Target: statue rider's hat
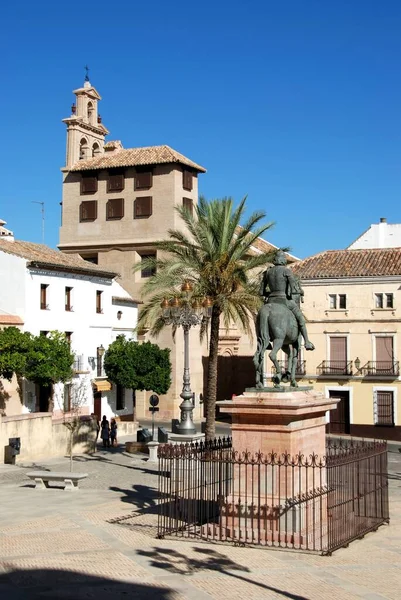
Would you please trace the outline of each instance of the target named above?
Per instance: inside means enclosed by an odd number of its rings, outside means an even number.
[[[282,250],[279,249],[276,253],[275,258],[274,256],[273,264],[277,266],[278,265],[286,265],[287,263],[287,258],[285,254]]]

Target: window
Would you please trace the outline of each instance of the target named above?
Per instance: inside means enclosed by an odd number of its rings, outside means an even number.
[[[101,314],[103,313],[102,304],[102,291],[97,290],[96,293],[96,313]]]
[[[93,264],[98,264],[98,255],[96,254],[89,256],[81,256],[84,260]]]
[[[148,169],[149,170],[137,170],[134,181],[134,190],[151,189],[153,181],[153,175],[152,171]]]
[[[123,190],[124,190],[124,173],[122,172],[110,172],[108,177],[107,184],[107,192],[119,192]]]
[[[65,287],[65,311],[72,311],[71,299],[72,293],[72,287]]]
[[[187,190],[192,190],[193,186],[193,176],[191,171],[184,169],[183,172],[183,188]]]
[[[394,308],[394,306],[393,293],[378,293],[376,294],[375,295],[375,308],[378,309],[388,308],[390,309]]]
[[[98,188],[98,183],[97,176],[92,174],[84,174],[83,176],[82,174],[80,193],[81,191],[81,195],[86,194],[92,194],[97,192]]]
[[[193,215],[193,200],[190,198],[183,197],[183,207],[189,211],[191,215],[192,213]]]
[[[346,295],[344,294],[330,294],[329,297],[329,308],[333,310],[338,309],[346,309]]]
[[[87,106],[87,116],[90,124],[94,124],[94,108],[92,102],[89,102]]]
[[[124,198],[118,198],[116,199],[112,199],[108,200],[106,207],[106,220],[117,220],[123,218],[124,214]]]
[[[80,141],[79,154],[79,160],[84,160],[87,158],[88,152],[88,143],[86,139],[84,138],[83,137]]]
[[[375,406],[375,424],[381,426],[394,426],[394,395],[393,391],[379,390],[375,392],[376,397]]]
[[[63,408],[64,412],[69,412],[71,411],[71,407],[72,385],[70,384],[66,384],[64,385],[63,404]]]
[[[98,156],[101,152],[100,148],[98,143],[94,143],[92,147],[92,157],[94,157]]]
[[[69,345],[71,345],[72,337],[72,332],[67,332],[69,331],[65,332],[65,334],[66,340]]]
[[[144,278],[148,278],[152,276],[156,273],[156,268],[152,266],[148,266],[141,269],[141,277]],[[153,254],[141,255],[141,262],[145,261],[147,259],[153,259],[157,258],[155,253]]]
[[[49,333],[49,331],[42,330],[41,332],[40,330],[40,336],[42,336],[47,337]]]
[[[152,216],[152,197],[137,197],[134,202],[134,218],[146,218]]]
[[[89,222],[93,221],[97,219],[97,201],[82,201],[80,207],[80,222]]]
[[[125,391],[122,385],[117,385],[116,396],[116,411],[125,409]]]
[[[40,291],[40,306],[41,310],[46,310],[49,308],[47,302],[47,291],[48,285],[46,284],[41,284]]]

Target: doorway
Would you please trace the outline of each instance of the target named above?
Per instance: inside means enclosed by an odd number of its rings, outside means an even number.
[[[331,398],[340,399],[335,409],[330,412],[330,422],[326,425],[327,433],[334,434],[350,434],[350,404],[349,391],[341,390],[329,390],[329,397]]]
[[[98,391],[94,391],[94,413],[99,421],[101,421],[102,416],[101,412],[102,406],[101,407],[102,401],[102,393]]]
[[[37,408],[38,412],[51,412],[50,405],[50,399],[52,395],[52,385],[46,386],[42,385],[38,385],[36,391],[38,402]]]

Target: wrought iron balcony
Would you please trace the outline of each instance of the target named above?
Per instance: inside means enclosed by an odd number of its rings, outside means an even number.
[[[399,361],[368,361],[360,370],[363,376],[376,376],[395,377],[399,377]]]
[[[331,375],[336,376],[348,376],[352,375],[352,361],[335,360],[333,361],[323,361],[317,368],[317,376],[327,376]]]
[[[85,363],[85,359],[84,355],[75,355],[75,359],[72,368],[75,373],[84,373],[89,372],[89,368],[86,362]]]
[[[295,374],[297,376],[304,376],[306,372],[306,361],[304,360],[302,361],[298,361],[297,364]],[[285,371],[288,369],[288,365],[287,361],[281,360],[282,361],[278,361],[280,368],[281,371]],[[275,373],[275,369],[273,366],[273,370]]]

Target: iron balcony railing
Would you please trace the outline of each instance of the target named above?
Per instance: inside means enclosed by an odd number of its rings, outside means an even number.
[[[302,361],[298,361],[297,363],[296,370],[295,372],[296,376],[304,376],[306,372],[306,361],[304,360]],[[288,369],[288,365],[287,361],[278,361],[279,365],[281,371],[285,371]],[[273,370],[275,371],[274,367]]]
[[[75,355],[75,359],[73,365],[73,371],[77,373],[82,372],[89,372],[89,368],[84,355]]]
[[[335,360],[333,361],[323,361],[317,368],[317,375],[321,376],[324,375],[344,375],[348,376],[352,375],[352,361]]]
[[[388,376],[399,377],[399,361],[368,361],[361,369],[361,373],[365,376]]]

